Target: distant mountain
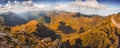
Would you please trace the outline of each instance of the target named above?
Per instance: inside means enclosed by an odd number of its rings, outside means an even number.
[[[40,20],[43,22],[43,21],[47,23],[50,23],[51,19],[51,17],[58,16],[60,14],[66,15],[70,15],[71,16],[72,15],[74,17],[78,17],[82,16],[92,18],[90,17],[98,16],[100,15],[87,15],[77,12],[70,12],[64,11],[52,10],[48,11],[42,10],[40,11],[29,11],[18,14],[17,14],[13,12],[9,12],[11,11],[2,13],[1,12],[0,16],[4,18],[4,23],[9,26],[13,26],[23,24],[31,20]],[[41,19],[42,19],[43,20],[41,20]]]
[[[5,25],[10,26],[20,25],[26,23],[25,19],[21,18],[18,14],[11,12],[6,12],[1,14],[0,13],[0,18],[1,16],[4,20]]]

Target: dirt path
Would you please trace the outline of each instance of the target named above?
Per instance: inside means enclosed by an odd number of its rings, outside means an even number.
[[[0,33],[0,35],[8,35],[5,33]]]
[[[111,17],[111,20],[114,25],[119,28],[120,28],[120,24],[117,23],[114,19],[114,17],[117,15],[113,15],[115,16]]]

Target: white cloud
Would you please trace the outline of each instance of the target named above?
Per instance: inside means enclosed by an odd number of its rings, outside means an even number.
[[[95,0],[87,0],[85,2],[81,1],[78,1],[69,3],[69,4],[82,7],[91,8],[101,8],[99,9],[103,8],[107,8],[108,7],[104,5],[99,3]]]
[[[95,14],[105,16],[113,14],[120,12],[120,10],[112,9],[105,5],[99,3],[95,0],[87,0],[84,2],[80,0],[76,0],[75,2],[71,2],[67,4],[60,4],[56,6],[57,11],[58,10],[62,10],[74,12],[80,12],[81,13],[90,15]]]
[[[33,4],[33,1],[25,1],[21,3],[22,5],[29,6],[33,6],[34,2]]]
[[[20,13],[28,11],[37,11],[45,7],[45,5],[40,5],[36,4],[31,1],[25,1],[21,3],[16,1],[12,2],[8,1],[9,2],[5,5],[0,5],[0,12],[6,12],[11,11],[16,13]]]
[[[19,13],[27,11],[32,11],[47,10],[60,10],[74,12],[80,12],[84,14],[96,14],[106,16],[111,14],[118,13],[120,10],[110,9],[109,7],[99,3],[95,0],[87,0],[84,2],[80,0],[76,0],[75,2],[71,2],[64,4],[49,5],[43,4],[38,4],[34,3],[31,1],[26,1],[21,3],[17,2],[16,2],[13,4],[10,3],[10,2],[5,6],[2,7],[0,4],[0,12],[3,11],[12,11],[18,13]]]

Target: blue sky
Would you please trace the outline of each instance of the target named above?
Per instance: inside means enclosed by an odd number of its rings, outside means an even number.
[[[119,10],[120,6],[120,0],[97,0],[99,3],[104,4],[110,7],[114,8],[118,8]],[[56,3],[65,3],[73,1],[76,1],[74,0],[33,0],[37,2],[38,2],[51,3],[51,4]]]
[[[37,8],[34,8],[40,10],[38,8],[47,10],[51,10],[51,8],[54,10],[61,10],[73,12],[80,12],[84,14],[96,14],[100,15],[105,16],[118,13],[119,11],[120,13],[120,0],[95,0],[93,1],[91,0],[91,2],[84,2],[86,0],[82,0],[83,2],[73,2],[76,0],[33,0],[33,2],[38,3],[40,4],[33,4],[35,5],[30,7],[28,6],[26,6],[25,9],[23,6],[23,11],[27,9],[26,8],[27,7],[29,7],[27,8],[31,10],[31,7],[36,7],[37,5]],[[6,4],[8,1],[9,0],[0,0],[0,4]],[[16,8],[17,9],[19,13],[19,8],[18,6],[17,8],[15,7],[13,7],[13,9],[14,10],[10,9],[9,10],[16,12]],[[17,0],[18,1],[20,2],[27,1],[29,0]],[[7,6],[4,7],[5,9],[9,7]],[[11,0],[10,0],[12,2],[16,0]],[[20,12],[22,10],[20,9]],[[59,5],[57,4],[60,3]],[[21,8],[21,5],[20,7],[20,8]],[[98,2],[95,2],[96,1]],[[51,6],[52,5],[54,6]]]
[[[116,8],[120,8],[120,0],[97,0],[99,3],[104,4],[111,7]],[[76,1],[74,0],[32,0],[38,2],[51,3],[51,4],[56,3],[65,3],[73,1]]]
[[[104,4],[110,7],[115,8],[120,8],[120,0],[97,0],[99,3]],[[53,4],[58,3],[67,3],[75,0],[33,0],[34,2],[41,3]],[[3,3],[5,3],[9,0],[0,0],[1,5]],[[19,1],[29,1],[27,0],[16,0]],[[15,0],[10,0],[13,1]]]
[[[108,6],[113,8],[117,8],[120,9],[120,0],[99,0],[97,1]]]

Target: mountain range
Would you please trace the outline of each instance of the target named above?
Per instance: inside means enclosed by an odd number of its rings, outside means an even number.
[[[12,12],[7,12],[0,14],[0,48],[119,48],[120,46],[120,18],[119,20],[120,13],[111,15],[105,17],[97,15],[86,15],[81,13],[75,12],[59,11],[53,10],[55,11],[36,11],[26,12],[19,14]]]

